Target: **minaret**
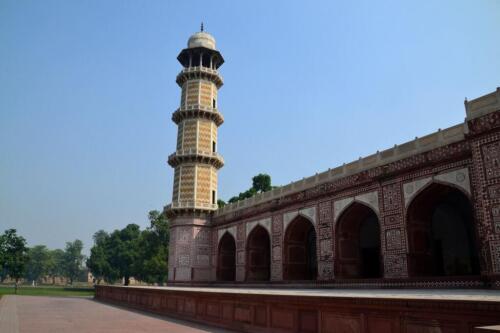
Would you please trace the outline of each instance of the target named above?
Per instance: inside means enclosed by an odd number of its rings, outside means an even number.
[[[208,226],[210,214],[217,209],[217,173],[224,163],[222,158],[217,152],[217,130],[224,120],[217,107],[218,89],[224,84],[217,70],[224,61],[222,55],[216,50],[214,37],[203,31],[203,23],[200,30],[189,38],[187,48],[182,50],[177,58],[184,68],[177,76],[176,81],[181,89],[180,107],[172,114],[172,119],[178,126],[176,151],[168,157],[168,163],[174,170],[174,180],[172,198],[172,203],[166,207],[166,213],[170,220],[171,228],[169,258],[169,281],[200,281],[213,279],[211,267],[211,235]]]

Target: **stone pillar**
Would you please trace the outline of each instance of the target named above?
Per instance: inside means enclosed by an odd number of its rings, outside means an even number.
[[[236,281],[245,281],[246,275],[246,269],[245,271],[246,264],[246,223],[241,223],[237,226],[236,249]]]
[[[472,185],[478,247],[481,251],[481,274],[491,276],[493,288],[500,288],[500,87],[494,92],[470,101],[465,101],[468,128],[473,161],[472,166]]]
[[[472,176],[472,184],[474,199],[474,206],[476,226],[476,230],[478,238],[478,242],[477,246],[481,249],[481,271],[483,275],[500,274],[500,131],[495,133],[490,133],[474,138],[471,142],[471,146],[473,159]],[[498,118],[500,119],[500,112],[497,112]]]
[[[381,245],[381,253],[383,258],[384,272],[384,278],[408,278],[408,256],[407,231],[404,214],[405,213],[402,191],[402,183],[399,178],[394,181],[383,184],[381,189],[382,195],[379,195],[380,219]]]
[[[283,272],[282,274],[283,266],[283,218],[283,214],[273,215],[272,220],[271,251],[271,281],[283,281]]]
[[[332,280],[334,276],[333,243],[333,215],[332,202],[330,201],[320,202],[318,210],[319,212],[318,222],[317,252],[318,264],[318,280]]]

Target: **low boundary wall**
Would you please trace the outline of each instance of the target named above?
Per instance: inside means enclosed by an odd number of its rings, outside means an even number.
[[[96,300],[168,316],[245,332],[319,332],[323,333],[366,332],[402,333],[475,332],[476,327],[500,324],[500,301],[472,299],[446,299],[446,294],[428,299],[421,297],[412,298],[412,294],[396,297],[368,297],[369,290],[363,297],[341,296],[322,296],[319,292],[309,295],[292,295],[275,291],[257,293],[247,290],[241,292],[207,291],[167,288],[104,286],[97,285],[96,290]],[[428,291],[440,295],[439,291]]]

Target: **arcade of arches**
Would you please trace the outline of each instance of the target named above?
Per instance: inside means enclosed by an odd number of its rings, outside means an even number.
[[[462,191],[448,185],[433,183],[418,194],[410,203],[406,211],[409,274],[414,277],[479,275],[480,271],[475,239],[473,209],[469,199]],[[381,246],[381,228],[379,219],[373,209],[362,203],[354,202],[344,210],[335,223],[333,249],[335,254],[334,267],[335,278],[347,279],[384,278],[383,253]],[[283,281],[316,280],[318,267],[316,229],[311,220],[299,215],[290,222],[283,235],[282,263]],[[245,281],[269,281],[271,276],[271,240],[269,232],[258,224],[247,236],[245,251]],[[217,267],[217,281],[235,281],[236,273],[236,243],[234,237],[227,231],[219,241]]]

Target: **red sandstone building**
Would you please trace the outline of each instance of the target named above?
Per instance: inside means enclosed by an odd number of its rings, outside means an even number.
[[[202,31],[193,35],[178,57],[183,68],[176,79],[182,90],[180,107],[171,118],[178,125],[177,148],[167,161],[175,169],[172,203],[165,208],[171,222],[168,283],[176,288],[150,288],[97,286],[96,297],[146,310],[249,332],[472,332],[476,326],[500,323],[500,294],[492,289],[500,289],[500,89],[465,103],[466,118],[464,122],[290,184],[219,209],[217,205],[217,171],[225,163],[217,151],[217,129],[224,121],[217,107],[217,92],[224,82],[217,69],[224,62],[212,36]],[[341,288],[475,288],[465,294],[441,290],[427,293],[416,291],[354,291],[350,294],[337,290]],[[286,285],[329,288],[314,292],[301,290],[272,292],[238,289],[251,285],[280,288]],[[219,285],[237,287],[232,289],[207,288]],[[206,289],[180,288],[196,284]]]
[[[262,282],[319,281],[338,283],[402,286],[436,285],[454,287],[500,287],[500,134],[500,90],[465,103],[466,115],[465,122],[343,165],[291,184],[218,209],[216,204],[217,171],[224,163],[217,151],[217,127],[224,121],[217,107],[217,91],[223,81],[217,70],[223,61],[212,36],[203,31],[192,36],[178,58],[184,68],[176,79],[182,89],[181,106],[171,117],[178,126],[177,151],[169,157],[169,164],[175,168],[173,201],[166,210],[172,221],[168,278],[172,282]]]

